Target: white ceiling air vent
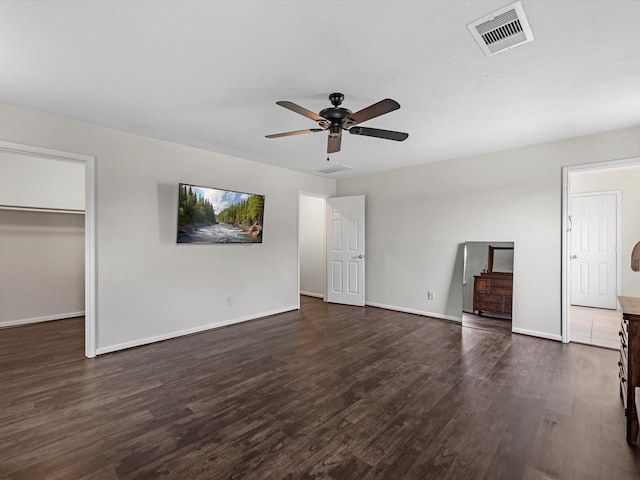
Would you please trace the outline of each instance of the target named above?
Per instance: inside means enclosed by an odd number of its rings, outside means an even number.
[[[338,164],[340,165],[335,165],[327,168],[316,170],[316,172],[328,175],[340,172],[351,170],[354,168],[346,165]]]
[[[518,1],[500,9],[478,20],[467,25],[469,30],[483,51],[487,56],[491,56],[513,47],[527,43],[533,40],[533,36],[520,1]]]

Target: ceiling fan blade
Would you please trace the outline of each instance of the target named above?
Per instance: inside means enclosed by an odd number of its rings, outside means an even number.
[[[400,105],[395,100],[389,99],[385,99],[348,116],[349,122],[353,125],[355,125],[395,110],[399,109]]]
[[[298,105],[292,102],[288,101],[277,101],[276,104],[295,112],[313,120],[317,122],[320,121],[325,121],[325,119],[317,114]]]
[[[327,149],[327,154],[339,152],[341,147],[341,141],[342,135],[343,134],[339,133],[337,135],[333,136],[329,135],[328,140]]]
[[[266,138],[276,138],[295,135],[310,133],[315,132],[320,132],[324,130],[320,128],[313,128],[315,129],[310,129],[294,131],[287,132],[275,134],[266,135]]]
[[[399,132],[373,128],[361,127],[352,127],[349,131],[351,134],[367,136],[400,141],[405,140],[410,135],[407,133]]]

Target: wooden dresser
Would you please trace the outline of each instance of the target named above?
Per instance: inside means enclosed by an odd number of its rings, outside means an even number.
[[[640,298],[619,296],[618,299],[622,316],[620,334],[620,358],[619,363],[620,393],[623,403],[626,417],[627,429],[626,437],[628,442],[636,442],[638,438],[639,425],[638,418],[638,410],[636,406],[635,389],[640,386]]]
[[[473,309],[474,313],[482,314],[482,312],[488,312],[504,314],[511,314],[512,310],[513,282],[513,274],[505,272],[484,272],[477,276],[474,276]]]

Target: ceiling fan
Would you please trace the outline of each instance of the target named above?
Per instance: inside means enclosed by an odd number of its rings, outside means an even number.
[[[317,114],[289,101],[278,101],[276,104],[309,118],[317,123],[320,128],[316,128],[266,135],[266,138],[273,138],[318,132],[329,130],[327,153],[335,153],[340,151],[341,145],[342,131],[346,130],[353,134],[399,141],[403,141],[408,137],[408,133],[357,126],[360,124],[371,119],[398,109],[400,105],[392,99],[385,99],[354,113],[347,109],[340,106],[345,96],[340,93],[333,93],[328,97],[334,107],[325,108]]]

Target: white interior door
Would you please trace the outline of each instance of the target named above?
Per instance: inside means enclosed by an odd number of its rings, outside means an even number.
[[[339,197],[327,198],[327,302],[363,306],[365,293],[365,249],[365,232],[364,228],[365,202],[364,195],[359,196]]]
[[[615,193],[583,195],[571,196],[570,202],[571,230],[571,304],[591,307],[615,309],[617,305],[616,299],[617,283],[617,259],[616,255],[617,235],[617,197]]]

